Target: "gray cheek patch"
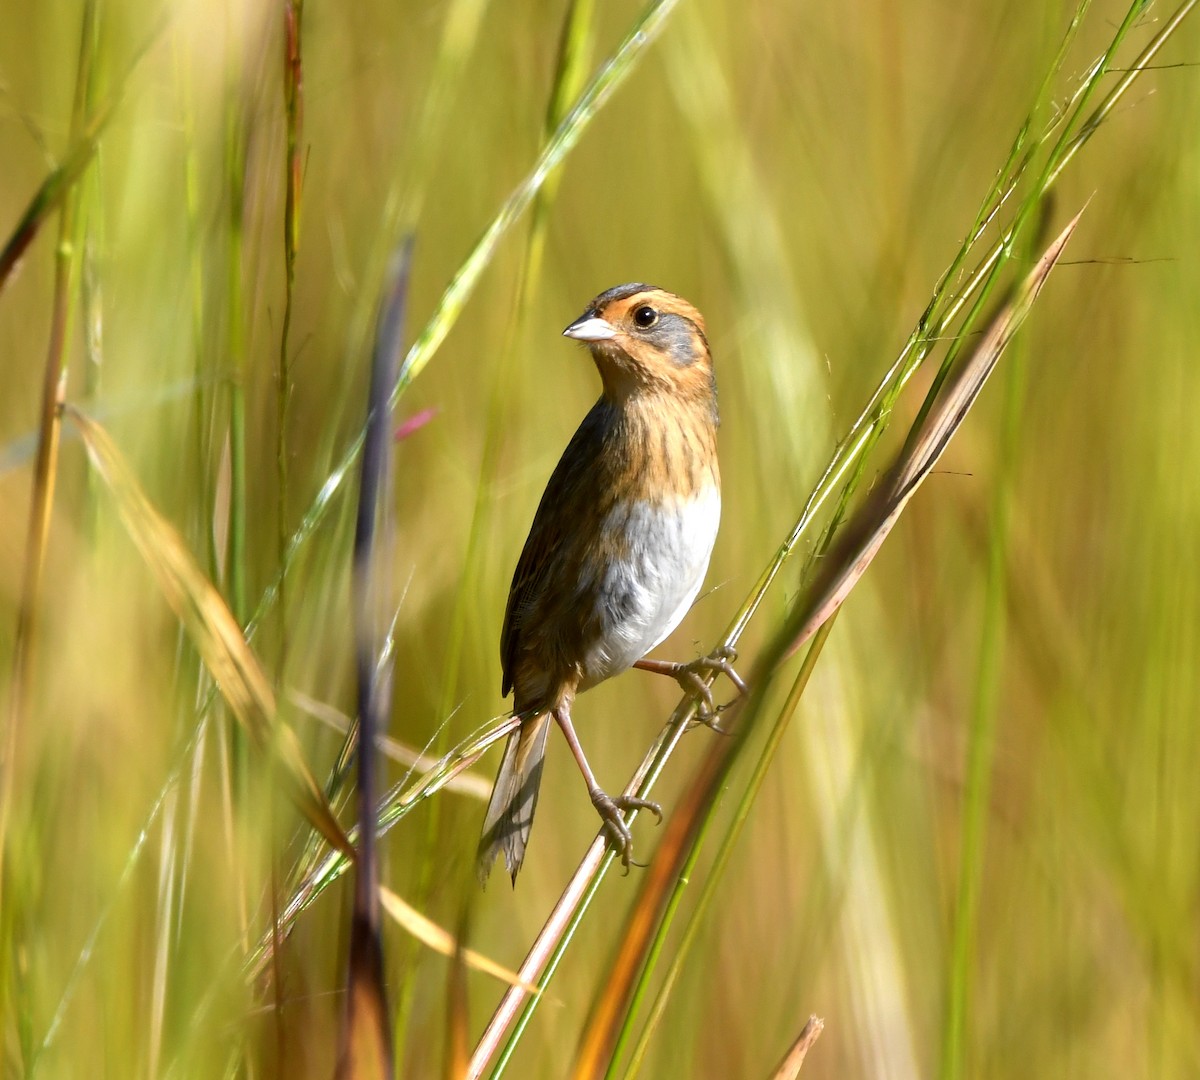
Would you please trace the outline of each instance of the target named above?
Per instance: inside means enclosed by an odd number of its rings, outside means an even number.
[[[696,361],[698,354],[694,347],[693,331],[689,322],[677,314],[669,313],[663,315],[651,338],[652,343],[668,354],[676,365],[681,367],[688,366]]]

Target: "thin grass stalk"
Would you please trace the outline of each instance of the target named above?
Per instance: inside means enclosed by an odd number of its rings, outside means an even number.
[[[7,726],[0,765],[0,910],[5,910],[4,885],[6,878],[20,876],[8,863],[7,835],[14,802],[14,787],[21,772],[22,732],[27,727],[35,664],[38,613],[56,481],[61,427],[60,407],[65,397],[67,370],[66,351],[74,302],[73,282],[79,264],[76,225],[80,196],[73,180],[63,194],[54,264],[54,281],[49,341],[44,365],[38,439],[14,641]],[[84,126],[95,60],[97,0],[87,0],[82,11],[74,99],[70,124],[70,143],[77,144]],[[10,937],[17,925],[8,916],[2,922],[6,972],[0,978],[0,1015],[7,1015],[6,1003],[10,980],[21,980],[20,967],[11,961],[19,947]],[[22,1045],[22,1060],[28,1060],[31,1046]],[[92,159],[89,151],[80,168]]]
[[[88,196],[89,210],[80,238],[82,257],[80,301],[82,310],[84,346],[83,369],[83,400],[87,406],[96,401],[100,393],[104,351],[103,340],[103,282],[98,263],[97,247],[103,248],[103,230],[101,218],[102,196],[99,164],[93,175],[94,181]],[[91,542],[96,539],[97,517],[97,502],[95,495],[94,479],[89,468],[85,476],[85,534]]]
[[[190,508],[190,536],[202,556],[208,574],[216,580],[218,561],[210,522],[211,488],[208,475],[213,400],[204,373],[204,280],[200,238],[202,233],[193,77],[187,54],[178,35],[172,37],[172,57],[185,143],[182,178],[189,257],[190,327],[194,391],[191,396],[191,432],[194,471],[199,478],[200,496]],[[161,1065],[169,1004],[172,996],[176,931],[182,916],[197,817],[178,813],[181,792],[176,787],[165,805],[158,854],[157,895],[154,916],[154,957],[146,1038],[148,1071],[157,1075]],[[179,629],[177,659],[181,703],[176,712],[176,723],[181,727],[210,684],[196,651],[188,649],[186,635]],[[88,461],[88,476],[93,484],[99,477]],[[190,699],[186,688],[194,678],[196,689]],[[203,757],[193,758],[193,776]]]
[[[467,920],[464,916],[459,925],[455,948],[447,978],[446,993],[446,1011],[447,1021],[445,1027],[443,1077],[447,1080],[458,1080],[465,1075],[468,1066],[470,1050],[469,1035],[469,1003],[468,970],[465,961],[462,943],[467,937]]]
[[[223,131],[223,174],[227,213],[227,237],[225,251],[226,347],[229,369],[224,453],[228,453],[228,529],[222,554],[223,584],[236,623],[245,630],[249,614],[247,555],[247,475],[245,394],[248,379],[243,269],[246,177],[246,123],[241,86],[244,59],[233,10],[227,4],[224,18],[228,52]],[[239,936],[244,950],[253,947],[247,867],[237,845],[236,819],[238,807],[245,811],[251,800],[250,742],[239,724],[221,724],[217,737],[223,832],[239,923]],[[244,1040],[239,1040],[230,1053],[242,1069],[246,1068]],[[198,708],[203,716],[216,692],[215,686]],[[273,916],[271,931],[274,935],[277,922]]]
[[[1058,136],[1033,186],[1033,196],[1020,204],[1015,219],[1000,242],[1001,250],[974,301],[974,307],[967,317],[968,325],[982,312],[1003,266],[1011,256],[1012,247],[1040,203],[1040,196],[1047,192],[1057,161],[1072,144],[1072,131],[1077,120],[1082,116],[1102,77],[1106,74],[1125,35],[1148,4],[1148,0],[1134,0],[1123,21],[1117,29],[1104,53],[1093,66],[1074,99],[1071,114],[1060,127]],[[959,336],[947,352],[932,382],[912,430],[919,431],[920,423],[932,408],[940,390],[960,354],[963,338]],[[1072,31],[1076,26],[1087,1],[1078,7],[1072,23]],[[1043,82],[1038,104],[1046,90]],[[1060,49],[1059,58],[1061,63],[1063,53]]]
[[[654,971],[675,913],[693,876],[701,845],[694,848],[673,891],[661,929],[653,943],[632,998],[629,1019],[619,1034],[607,1076],[636,1077],[644,1061],[650,1040],[661,1018],[692,947],[698,939],[699,932],[756,799],[825,644],[838,616],[836,611],[814,637],[739,800],[729,827],[720,844],[693,909],[624,1072],[618,1074],[616,1066],[632,1033],[631,1021],[637,1014],[648,987],[648,975]]]
[[[959,1080],[966,1075],[971,973],[975,958],[980,893],[985,859],[985,842],[1005,639],[1007,631],[1008,558],[1015,478],[1029,346],[1022,340],[1013,351],[1009,364],[1001,439],[988,532],[987,579],[975,695],[967,737],[966,766],[963,789],[963,821],[960,845],[958,891],[956,897],[940,1075],[948,1080]],[[1024,258],[1031,263],[1037,253],[1027,247]]]
[[[242,58],[233,26],[233,14],[227,7],[225,25],[231,60],[225,93],[223,162],[226,198],[228,203],[226,270],[227,353],[229,366],[227,437],[229,465],[228,533],[222,559],[225,570],[224,585],[237,624],[245,629],[249,613],[246,539],[247,519],[246,430],[245,400],[246,370],[246,331],[243,298],[243,269],[245,189],[245,127],[239,84]],[[243,804],[247,798],[248,766],[247,739],[238,725],[228,725],[230,791],[235,801]],[[245,888],[239,890],[245,911]]]
[[[121,102],[133,72],[162,32],[167,22],[167,13],[163,12],[152,22],[150,31],[132,57],[127,68],[106,100],[92,113],[75,138],[71,141],[60,165],[49,173],[31,199],[13,231],[0,249],[0,294],[23,255],[50,216],[58,209],[90,163],[97,150],[100,138]]]
[[[571,1074],[578,1077],[599,1077],[611,1050],[616,1027],[620,1022],[619,1011],[628,1000],[628,988],[644,961],[644,943],[661,916],[661,908],[657,902],[646,903],[646,896],[654,899],[664,895],[667,880],[678,880],[683,859],[694,845],[697,827],[701,827],[700,800],[714,795],[727,777],[739,746],[753,727],[763,703],[769,677],[784,657],[783,635],[777,634],[751,670],[748,696],[736,700],[726,714],[726,722],[737,722],[732,735],[711,745],[690,785],[665,827],[665,832],[640,884],[642,892],[618,941],[618,953],[601,985],[604,989],[593,1004]]]
[[[303,87],[302,38],[303,0],[285,0],[283,11],[283,80],[285,115],[285,202],[283,220],[284,300],[276,375],[276,520],[277,558],[281,567],[286,557],[289,530],[288,521],[288,481],[289,413],[292,377],[290,338],[295,292],[295,272],[299,238],[299,219],[302,171],[301,148],[303,117]],[[282,1073],[286,1067],[282,1012],[283,977],[280,965],[279,884],[281,877],[278,850],[270,852],[270,904],[272,947],[272,1010],[276,1039],[275,1071]],[[283,685],[288,657],[290,633],[286,580],[280,579],[276,684]],[[276,802],[265,792],[268,820],[274,823]],[[272,826],[269,836],[277,832]]]
[[[543,131],[544,144],[548,145],[583,89],[594,42],[593,31],[595,0],[570,0],[560,34],[556,66],[546,112]],[[519,310],[526,318],[540,278],[549,220],[562,177],[562,162],[548,172],[533,200],[525,256],[520,268],[517,293],[520,299]],[[519,330],[522,320],[518,318],[513,336],[514,343],[520,340]]]
[[[245,248],[246,133],[239,97],[234,85],[227,90],[226,119],[224,123],[224,178],[229,209],[226,255],[226,311],[227,325],[226,350],[229,360],[229,408],[227,432],[229,459],[229,533],[222,559],[230,607],[241,626],[246,624],[248,602],[246,592],[246,326],[245,305],[242,299],[242,262]]]
[[[74,182],[63,196],[54,261],[54,279],[50,335],[44,370],[42,404],[21,598],[19,602],[14,664],[14,711],[18,716],[24,711],[24,683],[30,669],[36,615],[57,472],[57,460],[61,426],[59,410],[65,396],[66,376],[66,347],[74,304],[72,282],[78,265],[77,222],[80,194]],[[97,0],[87,0],[83,7],[74,104],[70,124],[70,139],[77,142],[84,122],[95,59]]]
[[[574,933],[588,909],[602,880],[600,873],[601,860],[607,858],[602,841],[590,848],[580,870],[594,864],[592,871],[582,876],[578,872],[556,907],[551,919],[557,915],[561,930],[559,934],[546,936],[545,952],[537,968],[539,989],[551,981],[573,938]],[[531,1005],[542,997],[540,993],[516,1017],[516,1010],[522,999],[512,998],[506,993],[501,1005],[502,1013],[498,1010],[480,1042],[476,1045],[466,1075],[467,1080],[475,1080],[482,1075],[506,1028],[496,1024],[497,1017],[504,1017],[504,1024],[512,1023],[512,1030],[499,1055],[490,1076],[495,1080],[504,1074],[535,1011]],[[506,1010],[505,1003],[511,1000],[516,1003]],[[556,925],[553,921],[547,921],[546,928]],[[608,863],[613,856],[607,855]]]
[[[178,903],[176,905],[176,923],[173,931],[178,939],[183,933],[183,907],[187,900],[187,887],[191,880],[188,871],[192,869],[196,837],[204,825],[200,801],[206,776],[205,766],[208,743],[208,727],[202,726],[192,757],[192,767],[188,775],[185,796],[185,813]],[[227,779],[227,771],[222,778]],[[201,699],[198,693],[196,701]]]
[[[482,1075],[492,1057],[500,1053],[491,1075],[494,1079],[502,1076],[535,1010],[569,946],[605,873],[616,857],[602,831],[593,841],[528,952],[517,974],[523,982],[535,984],[539,993],[531,996],[515,987],[517,994],[506,991],[473,1052],[467,1077],[474,1080]],[[623,793],[627,795],[649,793],[695,714],[696,702],[691,696],[685,696],[641,763]],[[625,819],[631,824],[636,814],[631,813]]]
[[[288,549],[288,420],[292,373],[290,350],[290,333],[293,311],[296,260],[298,251],[302,169],[301,144],[303,120],[303,85],[302,38],[303,0],[284,0],[284,23],[285,189],[283,240],[285,288],[277,372],[276,400],[277,552],[280,568],[285,565]],[[289,633],[285,575],[279,574],[279,634],[278,673],[281,683],[287,659]]]
[[[848,433],[813,493],[822,494],[830,483],[836,483],[834,472],[843,473],[847,459],[864,454],[878,440],[877,426],[886,418],[898,397],[927,355],[987,279],[1016,234],[1011,225],[992,245],[957,292],[950,292],[951,272],[964,263],[965,253],[973,247],[1008,197],[1015,178],[992,201],[992,206],[980,216],[983,225],[971,234],[940,281],[918,325]],[[1063,147],[1057,161],[1044,174],[1042,186],[1036,187],[1030,198],[1048,193],[1062,172],[1105,119],[1196,4],[1197,0],[1185,0],[1132,64],[1114,88]],[[1072,99],[1073,115],[1078,115],[1082,95],[1100,79],[1101,56],[1091,67]],[[1032,161],[1031,153],[1023,160],[1021,171]],[[1049,135],[1058,126],[1057,122],[1045,134]],[[1057,57],[1061,63],[1065,45]],[[950,297],[943,306],[942,296]]]
[[[96,168],[88,173],[89,182],[84,195],[84,210],[80,215],[78,243],[81,251],[80,303],[82,310],[83,336],[83,393],[85,402],[93,402],[99,396],[103,356],[103,290],[97,250],[104,248],[102,162],[97,154]],[[85,92],[85,108],[88,115],[94,114],[99,91],[100,73],[99,42],[100,38],[99,19],[94,19],[92,26],[93,41],[90,48],[98,60],[90,65]],[[85,466],[84,518],[86,538],[94,544],[98,526],[98,506],[93,475],[89,466]]]
[[[173,57],[184,136],[183,183],[189,272],[192,366],[195,389],[192,396],[192,423],[193,453],[200,490],[197,502],[193,508],[197,542],[204,555],[203,564],[213,581],[219,580],[219,560],[211,523],[213,491],[208,464],[211,454],[213,404],[204,369],[205,357],[204,341],[205,307],[199,170],[193,75],[187,55],[177,34],[173,42]]]
[[[160,1070],[164,1024],[167,1004],[172,937],[171,930],[175,900],[177,846],[175,842],[176,814],[180,791],[174,788],[164,808],[159,851],[158,895],[155,911],[156,920],[153,970],[147,1031],[147,1071],[149,1075],[158,1075]]]

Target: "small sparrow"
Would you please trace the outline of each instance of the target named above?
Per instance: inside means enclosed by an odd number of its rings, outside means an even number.
[[[479,851],[479,873],[484,880],[501,851],[514,883],[525,854],[537,798],[551,717],[560,726],[587,784],[589,795],[627,867],[632,837],[620,812],[641,807],[662,818],[658,805],[639,798],[609,796],[599,787],[574,730],[570,712],[576,695],[633,666],[673,676],[712,703],[698,668],[726,670],[742,689],[725,655],[686,664],[641,659],[672,632],[691,606],[703,582],[718,530],[720,491],[716,440],[718,416],[715,376],[701,314],[681,297],[645,284],[625,284],[602,293],[562,334],[586,344],[602,378],[602,394],[576,431],[547,484],[512,580],[501,637],[503,692],[515,691],[514,710],[524,720],[509,738],[487,810]]]

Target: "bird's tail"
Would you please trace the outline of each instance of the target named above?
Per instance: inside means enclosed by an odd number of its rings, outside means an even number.
[[[478,851],[477,868],[481,881],[485,882],[496,857],[503,852],[506,867],[514,882],[523,862],[537,801],[551,716],[546,712],[526,721],[509,737],[487,809]]]

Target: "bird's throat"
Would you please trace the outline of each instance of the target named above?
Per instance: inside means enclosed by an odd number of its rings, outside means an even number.
[[[608,437],[612,440],[610,462],[619,463],[619,475],[612,477],[612,488],[627,498],[639,498],[657,502],[691,498],[712,487],[719,487],[719,471],[716,442],[716,402],[705,402],[663,393],[642,393],[628,396],[618,403],[605,402],[612,415]]]

